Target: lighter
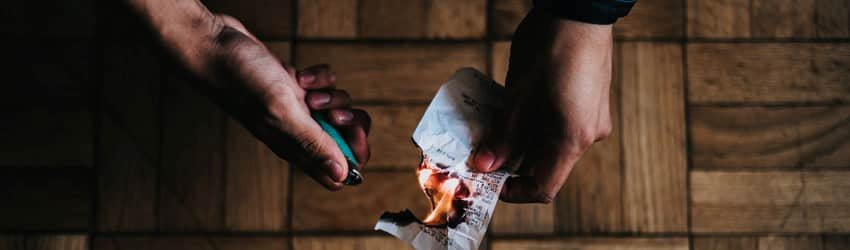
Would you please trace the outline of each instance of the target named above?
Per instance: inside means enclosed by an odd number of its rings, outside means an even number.
[[[342,184],[347,185],[357,185],[362,183],[363,178],[357,169],[359,165],[356,158],[351,149],[339,132],[329,123],[327,118],[324,114],[317,112],[312,112],[311,115],[313,118],[321,127],[336,143],[338,147],[345,157],[348,163],[348,173]]]

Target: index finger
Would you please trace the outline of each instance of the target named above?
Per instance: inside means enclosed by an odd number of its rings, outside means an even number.
[[[325,64],[319,64],[307,68],[297,73],[297,78],[299,86],[307,90],[330,89],[334,88],[336,83],[336,78],[335,74],[331,69],[329,65]]]
[[[526,176],[512,177],[507,180],[500,194],[500,199],[506,202],[515,203],[551,203],[556,197],[572,169],[579,158],[581,154],[571,153],[561,153],[559,149],[554,152],[539,152],[530,158],[527,157],[521,168],[533,168],[533,176]]]

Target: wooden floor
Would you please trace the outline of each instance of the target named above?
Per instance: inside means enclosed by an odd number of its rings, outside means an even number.
[[[425,198],[413,183],[418,153],[408,138],[438,86],[458,67],[471,66],[488,72],[500,81],[504,80],[512,31],[530,7],[530,0],[205,0],[212,9],[238,17],[283,60],[302,66],[325,62],[333,65],[342,85],[374,119],[371,140],[373,154],[364,185],[331,194],[275,156],[212,103],[189,88],[182,73],[166,59],[139,25],[106,0],[59,1],[7,2],[2,27],[7,87],[0,95],[0,249],[404,249],[403,243],[371,229],[382,210],[410,208],[420,213],[426,210]],[[850,249],[850,0],[640,0],[629,16],[616,25],[615,79],[612,90],[614,134],[585,155],[554,203],[547,205],[498,205],[484,249]]]

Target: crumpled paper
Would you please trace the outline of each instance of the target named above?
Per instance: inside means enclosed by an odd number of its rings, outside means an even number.
[[[499,170],[489,173],[474,172],[467,165],[468,159],[487,129],[493,118],[502,109],[505,89],[474,68],[462,68],[457,71],[450,80],[442,85],[425,112],[413,135],[414,142],[419,148],[423,156],[423,165],[448,174],[453,177],[459,179],[468,191],[459,202],[463,203],[461,215],[449,219],[450,223],[436,226],[426,225],[408,210],[396,213],[384,212],[374,229],[384,231],[410,244],[417,249],[478,249],[485,234],[498,200],[500,191],[514,164],[508,164]]]

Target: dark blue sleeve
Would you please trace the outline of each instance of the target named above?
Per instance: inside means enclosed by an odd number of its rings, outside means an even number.
[[[597,24],[613,24],[618,18],[626,16],[637,0],[534,0],[535,7],[549,12],[558,17],[583,22]]]

